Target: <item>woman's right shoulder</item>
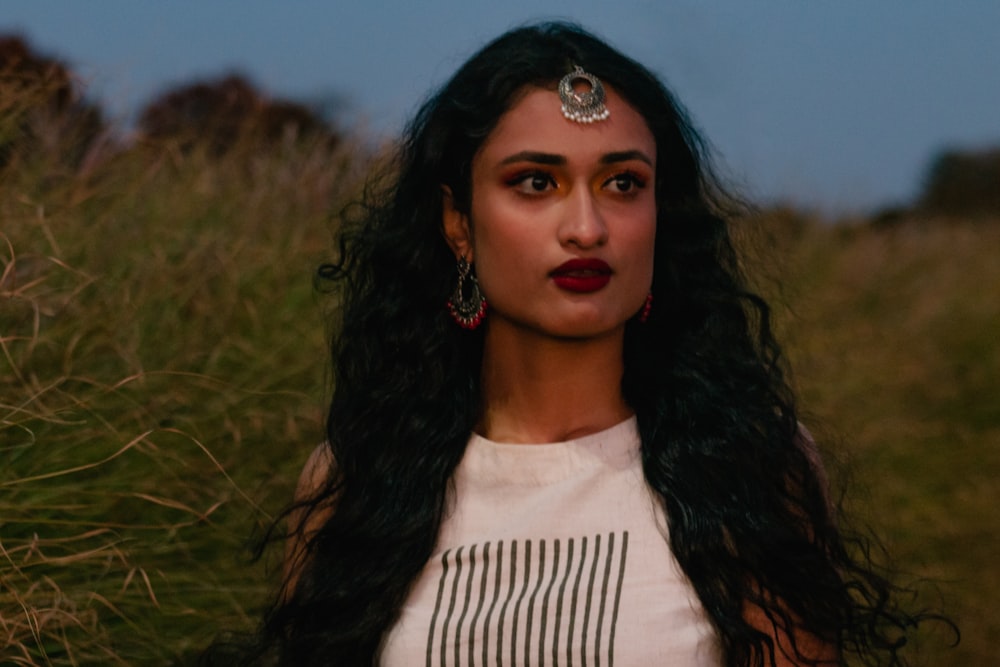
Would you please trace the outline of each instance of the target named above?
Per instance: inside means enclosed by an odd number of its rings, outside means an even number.
[[[334,511],[334,504],[330,494],[330,483],[335,473],[334,458],[329,443],[323,442],[311,452],[299,476],[292,505],[288,512],[288,531],[286,535],[284,566],[284,577],[282,585],[281,598],[285,600],[289,599],[308,560],[313,540]]]
[[[315,498],[329,483],[334,473],[334,458],[329,443],[323,442],[314,448],[303,467],[298,480],[295,493],[295,499],[296,503],[307,502]]]

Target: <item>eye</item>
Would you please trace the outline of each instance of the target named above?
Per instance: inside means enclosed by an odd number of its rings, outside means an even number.
[[[604,183],[604,187],[611,187],[617,192],[624,194],[645,187],[647,180],[632,172],[623,172],[612,176]]]
[[[508,181],[508,185],[525,194],[535,194],[542,193],[548,190],[557,187],[554,178],[546,172],[534,171],[519,174]]]

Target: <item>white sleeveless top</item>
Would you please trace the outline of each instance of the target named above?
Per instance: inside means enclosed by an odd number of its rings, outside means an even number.
[[[474,434],[455,474],[452,510],[444,521],[435,552],[415,584],[397,622],[382,645],[381,664],[390,667],[422,665],[438,667],[507,666],[717,666],[722,664],[716,635],[689,582],[684,577],[669,547],[664,513],[643,479],[636,423],[634,417],[607,430],[567,442],[533,445],[496,443]]]

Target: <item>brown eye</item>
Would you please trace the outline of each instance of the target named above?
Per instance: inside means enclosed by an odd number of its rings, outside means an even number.
[[[629,172],[624,172],[610,177],[605,183],[605,187],[609,187],[613,188],[615,192],[622,194],[633,194],[637,190],[645,187],[645,181],[636,174]]]
[[[555,181],[551,175],[545,172],[537,171],[533,171],[520,174],[509,180],[507,184],[522,193],[531,195],[544,193],[556,187]]]
[[[530,179],[530,185],[531,189],[540,192],[545,190],[550,185],[550,179],[545,174],[533,174]]]

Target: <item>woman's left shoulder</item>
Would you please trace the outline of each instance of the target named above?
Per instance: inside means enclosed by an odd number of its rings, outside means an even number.
[[[835,509],[831,496],[829,479],[819,446],[810,431],[802,422],[797,422],[798,426],[794,441],[795,444],[805,457],[810,467],[813,476],[825,500],[830,518],[834,515]]]

